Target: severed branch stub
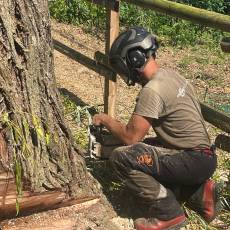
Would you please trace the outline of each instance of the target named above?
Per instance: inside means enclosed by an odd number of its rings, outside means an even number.
[[[222,51],[226,53],[230,53],[230,37],[226,37],[222,38],[222,39],[220,43]]]

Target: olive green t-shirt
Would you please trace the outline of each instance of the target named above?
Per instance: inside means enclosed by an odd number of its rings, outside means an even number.
[[[137,101],[134,113],[146,117],[152,118],[152,126],[157,135],[160,139],[164,147],[179,149],[188,149],[196,147],[209,147],[210,145],[208,134],[205,127],[205,123],[202,116],[199,103],[196,98],[192,85],[182,76],[170,69],[159,69],[151,81],[148,82],[141,90],[137,98]]]

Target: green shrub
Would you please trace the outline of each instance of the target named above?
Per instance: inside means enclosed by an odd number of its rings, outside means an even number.
[[[214,42],[219,41],[223,33],[219,31],[207,28],[203,26],[196,25],[188,21],[157,13],[151,10],[143,9],[128,3],[121,1],[120,14],[121,27],[128,27],[136,25],[143,26],[160,37],[162,44],[166,43],[175,46],[184,46],[197,44],[207,44],[211,47]],[[96,28],[102,32],[105,28],[106,21],[105,20],[106,17],[105,8],[82,0],[54,0],[50,2],[50,12],[52,17],[62,22],[66,22],[74,24],[80,24],[91,31]],[[176,2],[181,2],[198,7],[216,11],[216,12],[225,13],[229,11],[230,0],[218,0],[220,1],[212,0],[203,1],[187,0],[179,0]]]
[[[220,13],[226,14],[230,14],[230,0],[207,0],[203,1],[191,0],[177,0],[176,2],[182,3],[194,6],[195,7],[206,9],[212,11],[214,11]]]
[[[87,2],[83,0],[53,0],[49,2],[49,5],[51,16],[61,22],[66,22],[74,24],[83,24],[87,26],[100,26],[104,27],[105,23],[104,19],[105,15],[105,10],[101,7],[97,5]]]

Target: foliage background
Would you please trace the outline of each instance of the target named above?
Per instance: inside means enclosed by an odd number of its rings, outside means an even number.
[[[121,1],[120,18],[121,26],[126,27],[135,25],[139,25],[145,27],[150,31],[157,34],[160,38],[162,44],[177,46],[185,46],[197,44],[207,44],[210,48],[218,41],[223,34],[222,32],[198,25],[192,23],[187,21],[162,14],[157,13],[151,10],[146,10],[130,4]],[[50,10],[51,16],[61,22],[67,22],[72,24],[83,25],[86,30],[97,33],[105,29],[105,10],[103,7],[92,4],[83,0],[54,0],[50,2]],[[230,14],[230,0],[208,0],[204,1],[190,0],[178,0],[175,2],[178,2],[194,6],[225,14]]]

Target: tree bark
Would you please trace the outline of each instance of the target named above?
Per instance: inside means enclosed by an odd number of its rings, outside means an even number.
[[[40,192],[57,190],[61,190],[72,196],[83,197],[99,193],[98,185],[95,181],[89,174],[86,169],[85,163],[77,148],[73,146],[73,141],[69,130],[65,123],[61,106],[58,92],[54,75],[53,56],[53,52],[48,4],[48,0],[0,0],[0,120],[0,127],[1,131],[0,140],[0,173],[14,175],[17,192],[19,195],[22,190],[33,192]],[[7,191],[1,191],[0,198],[6,196]],[[7,181],[6,175],[1,181]],[[1,206],[4,199],[2,199]]]

